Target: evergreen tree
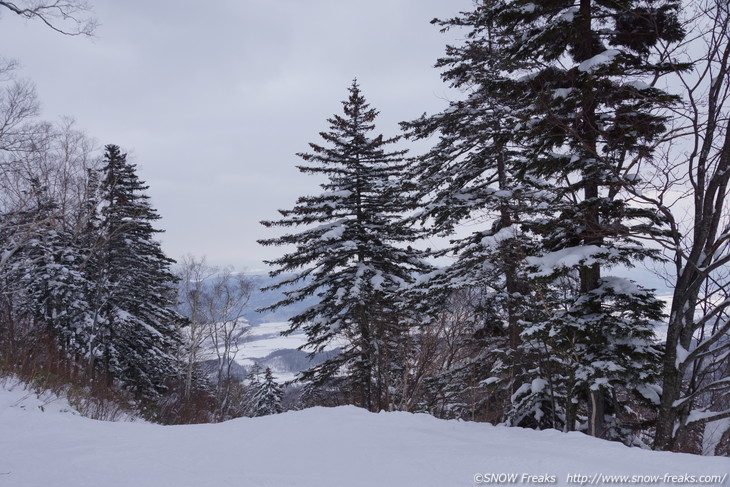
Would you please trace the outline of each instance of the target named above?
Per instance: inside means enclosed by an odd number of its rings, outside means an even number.
[[[283,389],[274,379],[270,368],[268,366],[263,373],[263,377],[257,379],[249,386],[252,392],[252,396],[250,400],[250,415],[256,417],[274,414],[279,414],[283,411],[281,403],[283,396]]]
[[[90,325],[92,340],[89,351],[90,359],[101,359],[104,370],[142,394],[153,393],[162,389],[165,381],[175,372],[174,352],[180,340],[176,325],[183,318],[173,311],[175,278],[170,269],[173,260],[165,256],[154,236],[161,231],[152,228],[152,222],[160,219],[145,193],[147,187],[137,177],[134,165],[128,163],[118,146],[107,145],[99,190],[99,213],[97,219],[89,221],[89,230],[97,233],[86,269],[88,278],[93,284],[89,298],[94,312]]]
[[[665,129],[665,120],[656,110],[677,100],[649,83],[677,67],[650,56],[656,42],[676,42],[684,36],[677,20],[678,1],[624,1],[620,2],[574,1],[480,0],[474,10],[440,23],[444,28],[463,27],[470,29],[463,47],[447,47],[447,56],[440,61],[446,80],[470,93],[466,101],[453,104],[445,113],[409,125],[417,137],[440,131],[443,137],[427,159],[429,166],[418,171],[434,181],[427,189],[437,196],[431,206],[451,221],[460,221],[482,209],[501,209],[497,221],[506,222],[504,208],[519,208],[512,219],[524,233],[512,231],[511,257],[502,261],[504,281],[512,274],[514,290],[523,288],[525,256],[541,279],[532,289],[557,288],[559,281],[576,277],[579,286],[561,304],[547,299],[549,320],[524,320],[525,313],[513,315],[522,332],[511,343],[528,342],[522,349],[557,348],[543,354],[570,357],[568,376],[579,377],[575,390],[563,398],[563,404],[583,404],[590,434],[603,435],[605,401],[618,387],[654,380],[645,364],[657,362],[648,325],[661,308],[652,294],[628,282],[602,276],[602,270],[654,255],[635,236],[660,235],[662,220],[654,211],[633,204],[627,195],[639,182],[641,163],[651,157],[653,143]],[[519,391],[544,392],[552,378],[527,374]],[[516,205],[507,199],[501,208],[488,198],[494,194],[506,199],[524,195],[543,204]],[[478,258],[472,263],[494,268],[495,258],[472,251],[482,240],[477,236],[468,250]],[[514,312],[530,293],[509,291],[507,307]],[[568,407],[564,429],[578,428],[578,411]],[[462,203],[455,206],[460,213],[439,208],[446,197]],[[583,352],[589,349],[612,351],[611,358]],[[563,341],[546,340],[556,336],[565,336]],[[628,350],[611,346],[622,342]],[[487,235],[492,243],[499,232]],[[534,341],[542,333],[541,344]]]
[[[411,207],[404,193],[394,185],[404,166],[404,151],[388,151],[387,147],[396,142],[397,138],[386,139],[382,135],[372,136],[377,111],[370,108],[355,80],[349,89],[349,98],[343,102],[344,114],[329,118],[330,131],[320,133],[326,145],[310,144],[312,152],[299,154],[306,164],[298,167],[305,174],[324,175],[328,180],[321,185],[324,192],[316,196],[301,196],[292,210],[281,210],[282,220],[262,222],[265,226],[306,227],[299,232],[259,242],[265,245],[295,245],[296,250],[268,263],[278,268],[271,272],[272,277],[291,272],[297,272],[272,287],[285,289],[286,298],[273,305],[271,310],[316,295],[320,301],[292,318],[289,333],[304,329],[308,339],[306,347],[315,354],[334,341],[342,344],[342,354],[303,373],[303,380],[321,385],[342,373],[347,374],[353,384],[357,404],[368,409],[386,407],[384,397],[374,397],[373,384],[383,393],[389,390],[390,360],[384,360],[382,355],[393,348],[399,337],[406,336],[404,312],[399,305],[399,291],[427,268],[415,250],[397,244],[409,239],[409,232],[398,225],[398,218]]]
[[[512,395],[520,386],[523,370],[530,359],[521,348],[520,330],[530,322],[544,318],[525,269],[524,258],[536,252],[527,217],[547,213],[553,196],[551,185],[534,177],[526,181],[518,174],[524,157],[511,141],[519,122],[511,113],[509,106],[485,82],[501,80],[496,64],[503,52],[495,41],[495,33],[489,24],[477,23],[463,47],[448,46],[446,56],[437,61],[437,67],[446,68],[442,76],[452,87],[465,93],[466,99],[451,102],[443,112],[401,124],[410,138],[418,139],[438,138],[434,147],[410,166],[406,177],[416,180],[422,209],[413,219],[428,223],[427,234],[453,236],[456,229],[467,224],[478,228],[470,234],[452,239],[448,247],[435,253],[436,257],[455,255],[456,259],[410,291],[413,304],[433,320],[449,314],[453,296],[461,292],[478,295],[470,321],[459,328],[470,331],[461,338],[466,348],[483,348],[470,358],[453,363],[453,370],[441,372],[432,382],[456,382],[448,387],[458,388],[463,376],[474,382],[474,374],[482,373],[491,379],[488,386],[493,396]],[[460,20],[454,20],[444,26],[456,25]]]
[[[653,255],[634,236],[660,234],[662,221],[654,211],[631,204],[626,191],[640,182],[637,173],[642,162],[651,157],[652,143],[665,130],[664,119],[656,110],[678,99],[646,83],[674,68],[649,54],[656,42],[675,42],[684,36],[677,20],[678,1],[651,2],[631,1],[609,4],[584,0],[577,7],[572,1],[528,6],[525,2],[497,2],[489,11],[507,53],[499,67],[519,75],[509,84],[498,83],[524,95],[510,104],[523,124],[514,140],[523,147],[526,158],[526,174],[555,181],[558,192],[554,217],[541,222],[540,231],[546,258],[556,277],[576,271],[580,288],[563,311],[556,312],[548,336],[566,335],[569,351],[578,357],[574,367],[579,389],[588,399],[588,433],[604,436],[605,402],[619,384],[629,387],[636,382],[657,380],[650,372],[657,359],[648,322],[658,318],[659,302],[646,291],[614,277],[602,277],[602,270],[619,264],[630,265],[636,260]],[[598,348],[614,353],[598,361],[594,353],[580,353]],[[578,261],[571,265],[553,265],[567,253]],[[568,409],[566,429],[574,429],[576,416]],[[630,350],[616,350],[611,344],[624,341]],[[630,360],[627,369],[621,368],[626,356],[643,358],[639,361]],[[574,404],[580,395],[570,394],[567,403]]]
[[[84,254],[73,235],[66,231],[54,229],[45,225],[37,229],[37,238],[30,241],[23,253],[23,258],[16,263],[15,271],[18,275],[17,282],[25,300],[24,308],[33,314],[36,319],[47,326],[56,336],[59,345],[62,349],[79,357],[83,354],[83,344],[88,338],[88,331],[84,326],[90,314],[86,295],[89,285],[83,271]]]
[[[28,319],[41,326],[55,338],[59,347],[65,352],[79,356],[81,352],[79,345],[84,339],[84,323],[88,310],[85,294],[87,283],[82,267],[84,255],[74,235],[65,224],[64,217],[58,210],[58,205],[47,193],[46,189],[33,182],[30,191],[29,208],[7,213],[0,217],[0,240],[3,246],[4,261],[0,267],[0,276],[6,301],[6,309],[16,315],[8,318],[14,321]]]

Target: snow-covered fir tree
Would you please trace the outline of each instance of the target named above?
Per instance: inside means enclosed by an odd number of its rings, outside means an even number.
[[[47,188],[41,186],[35,180],[30,182],[27,192],[28,198],[23,208],[0,215],[0,240],[4,254],[0,266],[0,279],[4,301],[5,319],[17,323],[31,322],[26,332],[31,330],[54,338],[57,346],[62,350],[62,356],[82,356],[86,330],[83,325],[88,313],[87,293],[88,283],[83,272],[83,264],[86,254],[66,220],[68,216],[59,210],[58,204],[48,193]]]
[[[174,279],[169,270],[171,260],[165,257],[154,237],[157,232],[150,224],[159,218],[144,192],[146,188],[117,146],[107,146],[103,169],[89,168],[85,178],[74,187],[84,194],[64,194],[71,188],[56,188],[52,191],[33,176],[25,183],[27,196],[18,209],[2,214],[0,222],[4,261],[0,267],[0,274],[7,299],[4,309],[13,313],[12,321],[30,323],[27,329],[50,338],[61,351],[60,358],[86,365],[90,380],[98,372],[111,381],[116,379],[143,397],[160,391],[175,369],[174,360],[170,353],[179,339],[175,324],[181,318],[170,309]],[[49,349],[42,353],[53,354]]]
[[[250,395],[248,402],[248,415],[254,417],[264,416],[274,414],[278,414],[283,411],[282,402],[284,392],[282,386],[275,381],[271,369],[268,367],[261,373],[259,369],[251,378],[246,390]]]
[[[617,389],[645,389],[657,377],[651,373],[657,358],[651,335],[650,321],[658,318],[660,306],[651,293],[626,280],[603,275],[605,269],[653,256],[636,237],[661,234],[662,219],[656,212],[631,202],[629,189],[640,182],[641,164],[652,156],[652,144],[665,129],[665,120],[656,110],[677,100],[650,83],[675,68],[650,55],[656,42],[677,42],[684,35],[677,20],[678,2],[627,1],[613,4],[591,1],[532,2],[525,0],[480,0],[473,10],[441,23],[442,28],[469,28],[463,47],[450,47],[441,62],[447,82],[468,92],[465,101],[454,103],[444,113],[405,125],[418,138],[441,132],[440,142],[417,171],[431,196],[427,208],[437,223],[461,221],[487,211],[493,212],[494,225],[461,244],[461,259],[474,273],[452,272],[455,278],[465,275],[475,284],[496,266],[506,282],[513,278],[504,306],[514,321],[506,326],[521,332],[510,343],[550,356],[557,354],[568,359],[568,374],[578,386],[574,392],[564,392],[561,411],[551,411],[554,417],[563,416],[562,429],[571,430],[584,426],[591,434],[605,436],[608,407],[619,409]],[[513,395],[517,407],[526,388],[554,405],[556,390],[543,387],[553,379],[539,366],[519,379],[524,383]],[[522,303],[536,302],[574,278],[578,285],[559,302],[548,298],[542,307],[551,319],[527,320]],[[502,260],[481,248],[508,241]],[[544,417],[547,412],[529,401],[532,417]],[[539,279],[525,279],[524,265],[529,263]],[[519,206],[515,201],[527,196],[533,204]],[[547,340],[562,335],[563,341]],[[523,285],[530,280],[532,291]]]
[[[160,218],[151,205],[145,192],[147,188],[136,175],[134,165],[128,162],[118,146],[108,145],[105,153],[98,196],[99,212],[96,219],[91,219],[87,231],[95,235],[86,269],[87,278],[92,284],[89,300],[93,311],[89,325],[91,329],[88,356],[90,361],[100,361],[102,369],[143,395],[163,389],[165,380],[175,372],[174,352],[180,339],[176,323],[183,319],[173,310],[175,278],[169,267],[174,261],[163,254],[159,242],[153,238],[160,231],[153,228],[152,223]]]
[[[465,99],[452,101],[443,112],[401,124],[412,139],[438,138],[432,149],[411,163],[406,177],[417,181],[418,191],[416,195],[423,208],[410,219],[427,224],[426,233],[451,237],[451,245],[435,253],[435,257],[456,256],[453,262],[433,273],[409,292],[413,305],[422,310],[427,318],[442,320],[452,314],[450,307],[467,295],[474,310],[465,314],[469,321],[451,329],[460,329],[463,334],[459,339],[465,349],[480,350],[451,363],[452,370],[438,371],[438,376],[430,378],[432,384],[442,384],[446,390],[470,389],[487,377],[491,399],[512,395],[521,385],[524,362],[530,360],[521,348],[520,329],[531,320],[543,319],[534,290],[529,286],[524,259],[536,252],[525,214],[535,215],[548,209],[553,194],[550,185],[535,178],[523,180],[519,173],[523,156],[510,141],[519,121],[511,115],[511,109],[484,83],[485,79],[498,80],[500,75],[496,68],[497,59],[503,54],[496,43],[491,26],[479,24],[461,47],[449,46],[446,55],[437,62],[437,67],[446,68],[441,77],[452,87],[465,93]],[[463,228],[467,225],[477,229],[464,236]],[[443,23],[449,26],[457,21]]]
[[[326,144],[310,144],[312,152],[299,154],[305,163],[298,167],[302,173],[327,177],[320,195],[300,197],[292,210],[280,210],[283,219],[263,222],[264,225],[300,228],[298,232],[259,242],[265,245],[294,245],[293,251],[268,263],[276,268],[270,274],[276,276],[294,272],[273,287],[285,289],[286,298],[270,308],[278,308],[314,295],[321,301],[292,318],[289,333],[302,329],[307,335],[306,348],[314,354],[333,342],[341,346],[341,354],[305,372],[301,380],[317,386],[344,374],[349,378],[355,403],[368,409],[386,408],[392,386],[393,366],[399,341],[408,335],[408,315],[400,305],[399,292],[428,266],[421,259],[420,253],[400,243],[410,239],[409,232],[398,224],[400,216],[411,208],[403,188],[395,184],[404,167],[404,151],[387,149],[398,140],[372,134],[377,111],[370,108],[355,80],[349,88],[349,98],[343,102],[344,114],[329,118],[330,130],[320,134]]]
[[[16,282],[21,298],[24,302],[21,307],[32,314],[39,322],[47,326],[56,336],[59,345],[64,351],[81,356],[83,344],[88,336],[83,324],[88,316],[89,308],[86,298],[89,287],[83,269],[85,254],[72,233],[65,231],[61,225],[54,225],[50,213],[56,207],[50,206],[41,211],[45,214],[44,220],[35,230],[35,238],[31,239],[14,260],[13,271],[17,275]]]
[[[565,397],[569,406],[586,398],[587,431],[600,437],[613,434],[604,424],[609,407],[620,411],[617,389],[637,390],[658,380],[652,369],[658,356],[653,343],[650,322],[659,318],[660,303],[651,294],[626,280],[602,275],[604,270],[620,264],[627,265],[653,255],[636,237],[661,234],[662,219],[654,210],[632,203],[628,190],[639,184],[641,164],[652,156],[652,144],[667,127],[658,109],[676,101],[675,97],[649,84],[672,69],[662,59],[651,56],[651,48],[658,42],[676,42],[684,36],[677,19],[679,4],[673,1],[650,2],[633,1],[615,5],[583,0],[578,6],[569,1],[548,5],[519,2],[499,2],[489,10],[507,52],[499,66],[512,74],[513,83],[506,85],[524,95],[509,103],[523,124],[515,134],[515,142],[523,148],[527,163],[527,174],[555,181],[560,199],[555,201],[553,218],[546,219],[539,229],[545,258],[537,263],[549,266],[555,279],[574,272],[578,277],[578,290],[563,309],[557,309],[547,326],[547,336],[566,336],[567,342],[557,350],[577,358],[571,368],[580,392]],[[565,429],[577,428],[578,412],[567,407]],[[566,264],[565,254],[574,262]]]

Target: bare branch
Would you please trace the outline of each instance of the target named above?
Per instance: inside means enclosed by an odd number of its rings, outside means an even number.
[[[93,36],[98,24],[97,20],[91,15],[92,9],[90,4],[84,0],[20,0],[15,2],[5,1],[0,1],[0,7],[3,7],[20,16],[30,20],[39,20],[53,30],[65,35],[76,36]]]

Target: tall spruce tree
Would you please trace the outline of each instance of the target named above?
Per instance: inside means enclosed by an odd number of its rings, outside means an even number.
[[[404,151],[387,150],[397,139],[371,135],[378,112],[370,107],[361,93],[358,83],[354,81],[349,89],[349,98],[343,102],[344,115],[335,115],[329,119],[330,131],[320,133],[326,145],[310,144],[312,152],[297,154],[306,162],[298,168],[302,173],[326,176],[327,181],[321,185],[323,192],[316,196],[301,196],[292,210],[280,210],[282,220],[261,222],[266,226],[303,227],[302,231],[259,242],[264,245],[294,245],[296,250],[268,263],[276,267],[271,276],[287,276],[272,288],[284,288],[286,297],[269,308],[274,309],[316,295],[320,301],[292,318],[290,332],[305,330],[308,340],[305,347],[315,354],[333,342],[342,346],[341,354],[305,372],[301,380],[318,386],[344,373],[349,378],[354,390],[354,402],[368,409],[387,408],[385,395],[390,389],[391,361],[383,357],[397,347],[398,339],[407,335],[405,312],[399,304],[399,293],[403,286],[413,281],[416,274],[427,269],[418,252],[398,244],[409,239],[408,231],[398,225],[399,217],[411,207],[404,193],[394,185],[404,166]]]
[[[655,380],[656,351],[652,345],[650,322],[658,317],[659,303],[645,290],[619,278],[602,276],[602,270],[621,264],[626,265],[653,255],[635,237],[660,232],[662,222],[655,212],[632,203],[625,190],[639,183],[640,164],[652,155],[652,144],[666,128],[658,109],[677,100],[651,84],[676,67],[650,54],[657,42],[676,42],[684,36],[677,20],[679,2],[669,0],[602,2],[594,0],[535,2],[524,0],[479,0],[473,10],[439,24],[444,28],[464,27],[470,30],[462,47],[449,47],[440,65],[447,68],[443,78],[471,93],[465,102],[454,104],[445,113],[410,125],[417,136],[441,131],[441,143],[427,160],[429,167],[418,171],[447,184],[435,193],[455,200],[470,214],[487,206],[496,208],[484,195],[514,196],[516,191],[548,198],[548,204],[521,206],[520,227],[536,237],[540,245],[522,246],[542,281],[539,285],[557,288],[560,280],[577,278],[577,287],[560,305],[551,302],[546,309],[551,319],[522,324],[521,341],[533,342],[542,333],[536,345],[558,347],[545,355],[559,353],[570,360],[566,373],[577,387],[563,396],[563,429],[577,429],[581,412],[591,434],[604,435],[604,411],[608,398],[616,398],[615,390]],[[525,378],[521,391],[545,392],[550,377]],[[498,186],[500,157],[510,186]],[[453,220],[464,220],[455,212],[438,210]],[[563,341],[547,340],[562,335]],[[484,264],[494,261],[483,255]],[[480,149],[490,151],[479,157]]]
[[[477,296],[470,335],[463,338],[465,346],[474,347],[477,342],[484,348],[470,360],[454,363],[452,371],[441,375],[454,382],[467,371],[473,376],[475,370],[489,377],[492,396],[512,396],[521,385],[525,360],[529,360],[521,346],[520,330],[529,322],[544,318],[528,280],[524,258],[536,252],[526,216],[546,212],[553,197],[552,186],[535,178],[524,181],[517,172],[523,162],[522,155],[511,140],[520,121],[513,116],[510,108],[486,82],[496,83],[501,79],[496,63],[504,54],[496,41],[493,25],[478,19],[476,12],[467,17],[475,25],[463,47],[448,46],[446,56],[438,60],[436,67],[445,68],[442,77],[450,86],[465,93],[465,99],[452,101],[443,112],[401,124],[410,139],[429,139],[438,135],[436,144],[409,167],[407,178],[417,181],[417,197],[423,207],[412,219],[428,224],[427,233],[451,237],[450,245],[435,253],[436,257],[452,255],[457,258],[410,291],[412,302],[432,320],[449,304],[451,295],[462,291]],[[478,229],[466,235],[460,230],[466,223]],[[457,24],[459,20],[444,23],[445,28]]]
[[[160,218],[150,204],[146,186],[137,177],[134,165],[128,162],[118,146],[108,145],[105,152],[98,197],[99,207],[98,217],[89,222],[89,232],[94,232],[96,236],[86,268],[87,276],[92,284],[89,299],[92,309],[89,355],[90,360],[100,359],[102,369],[143,395],[156,393],[164,388],[164,383],[175,371],[174,353],[180,340],[176,323],[183,319],[173,310],[175,277],[170,270],[173,260],[165,256],[154,236],[161,231],[153,228],[152,223]]]

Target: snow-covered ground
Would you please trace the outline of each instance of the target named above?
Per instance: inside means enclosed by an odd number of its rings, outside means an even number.
[[[90,420],[63,411],[70,409],[61,402],[40,401],[16,386],[11,392],[0,387],[0,487],[206,487],[210,486],[265,487],[341,487],[345,486],[390,487],[440,487],[482,485],[501,475],[517,474],[514,484],[574,485],[599,480],[593,484],[636,485],[722,485],[718,482],[700,484],[700,476],[717,476],[729,486],[730,459],[644,451],[593,439],[578,433],[543,432],[435,419],[429,416],[404,413],[369,413],[353,407],[319,408],[259,418],[245,418],[218,424],[183,426],[162,426],[139,422],[113,423]],[[611,475],[628,475],[627,480],[605,478]],[[657,476],[655,481],[634,476]]]

